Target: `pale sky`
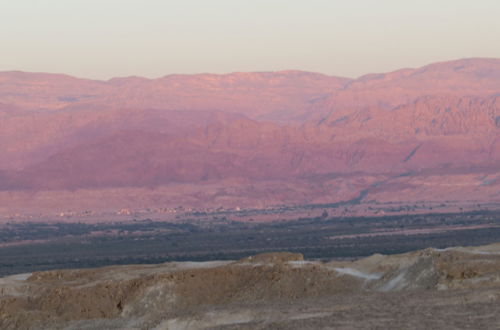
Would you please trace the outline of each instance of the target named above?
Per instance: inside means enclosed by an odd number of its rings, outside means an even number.
[[[352,77],[374,72],[384,72],[406,67],[418,67],[432,62],[471,57],[500,57],[500,0],[233,0],[0,0],[0,71],[15,70],[61,73],[88,78],[106,79],[116,76],[136,75],[154,78],[173,73],[223,73],[239,71],[270,71],[292,69],[320,72],[332,75]]]

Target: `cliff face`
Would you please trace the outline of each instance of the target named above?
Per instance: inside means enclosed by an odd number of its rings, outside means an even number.
[[[152,80],[132,77],[99,82],[57,75],[12,72],[0,73],[0,171],[0,189],[4,191],[91,189],[122,187],[155,187],[178,183],[197,184],[230,180],[242,180],[247,183],[278,180],[297,180],[319,175],[338,174],[384,175],[394,177],[433,170],[490,175],[500,168],[500,59],[469,59],[435,64],[417,69],[407,69],[385,74],[369,75],[350,80],[303,72],[289,71],[270,73],[237,73],[226,75],[175,75]]]

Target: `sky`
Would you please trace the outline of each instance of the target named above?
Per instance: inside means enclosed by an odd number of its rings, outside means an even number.
[[[407,67],[417,67],[434,62],[471,57],[500,57],[500,1],[492,0],[239,0],[0,0],[0,71],[17,70],[39,72],[64,73],[80,77],[99,79],[133,75],[153,78],[175,73],[221,73],[255,71],[300,70],[319,72],[335,76],[357,77],[366,73],[385,72]]]

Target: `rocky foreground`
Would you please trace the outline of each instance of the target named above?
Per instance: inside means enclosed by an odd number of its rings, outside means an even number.
[[[281,253],[262,254],[237,261],[198,262],[179,262],[151,265],[116,266],[94,269],[50,271],[11,276],[0,279],[0,329],[203,329],[207,328],[228,329],[453,329],[461,328],[482,329],[498,328],[500,321],[500,243],[486,246],[469,248],[429,249],[398,255],[387,256],[377,255],[351,262],[324,262],[304,260],[301,254]]]

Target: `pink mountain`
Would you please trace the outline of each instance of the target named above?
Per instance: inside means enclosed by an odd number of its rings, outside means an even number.
[[[385,74],[373,74],[354,79],[331,77],[319,74],[295,71],[217,75],[173,75],[153,80],[134,77],[98,81],[79,79],[62,75],[9,72],[0,73],[0,196],[10,196],[12,204],[20,205],[29,192],[43,196],[67,192],[76,198],[91,191],[113,191],[114,195],[136,194],[145,206],[156,205],[144,189],[179,190],[179,184],[198,196],[182,202],[193,206],[235,204],[262,205],[263,200],[275,204],[322,202],[348,199],[369,188],[369,200],[415,200],[425,196],[436,199],[444,195],[459,200],[468,200],[473,193],[480,200],[500,201],[500,59],[467,59],[430,65],[417,69],[405,69]],[[294,185],[293,192],[275,193],[283,183]],[[92,208],[92,201],[82,199],[81,205],[74,201],[72,207]],[[13,211],[7,202],[0,201],[0,211]],[[438,178],[463,181],[460,185],[446,184]],[[431,185],[436,197],[430,196],[428,190]]]

